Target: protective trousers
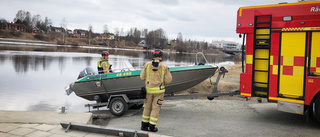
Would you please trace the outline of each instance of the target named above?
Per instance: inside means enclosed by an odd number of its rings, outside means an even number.
[[[164,93],[152,93],[154,94],[147,93],[146,95],[146,99],[144,101],[144,109],[142,118],[142,122],[148,123],[154,125],[156,125],[159,117],[159,114],[163,100],[164,96]]]

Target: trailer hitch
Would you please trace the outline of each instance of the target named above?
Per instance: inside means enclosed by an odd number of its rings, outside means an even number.
[[[217,79],[214,85],[214,87],[212,93],[208,96],[207,97],[208,100],[213,100],[214,98],[215,97],[219,97],[214,94],[218,93],[217,89],[219,81],[220,81],[221,76],[223,76],[224,79],[225,73],[226,73],[229,71],[223,67],[220,67],[219,70],[219,76],[218,74]]]

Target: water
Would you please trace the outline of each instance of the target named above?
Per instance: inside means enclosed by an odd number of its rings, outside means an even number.
[[[72,52],[24,51],[0,50],[0,110],[31,111],[54,111],[58,112],[62,106],[67,107],[67,111],[78,112],[88,111],[88,108],[84,108],[84,104],[94,103],[78,97],[73,93],[69,96],[65,95],[64,87],[70,83],[75,81],[80,71],[89,66],[96,70],[97,61],[99,60],[101,56],[98,51],[90,50],[94,53]],[[126,61],[131,63],[133,67],[141,67],[153,57],[151,52],[135,50],[116,50],[108,49],[110,54],[109,61],[113,65],[113,69],[119,69],[127,66],[122,62]],[[169,66],[190,65],[195,63],[195,54],[188,54],[164,53],[164,62]],[[205,55],[210,64],[217,64],[223,62],[233,63],[239,61],[238,56],[220,55]]]

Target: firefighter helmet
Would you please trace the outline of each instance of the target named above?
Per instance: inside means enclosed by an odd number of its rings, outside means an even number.
[[[163,53],[160,49],[156,49],[154,52],[153,56],[156,57],[162,57]]]
[[[102,54],[102,56],[108,56],[109,55],[108,51],[103,51]]]

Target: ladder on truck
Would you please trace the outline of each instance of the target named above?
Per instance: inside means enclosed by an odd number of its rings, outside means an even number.
[[[262,97],[268,97],[269,77],[268,78],[269,74],[270,52],[270,46],[271,32],[270,34],[271,28],[271,16],[256,16],[255,19],[255,29],[253,51],[253,81],[252,86],[253,84],[252,94],[253,96]]]

